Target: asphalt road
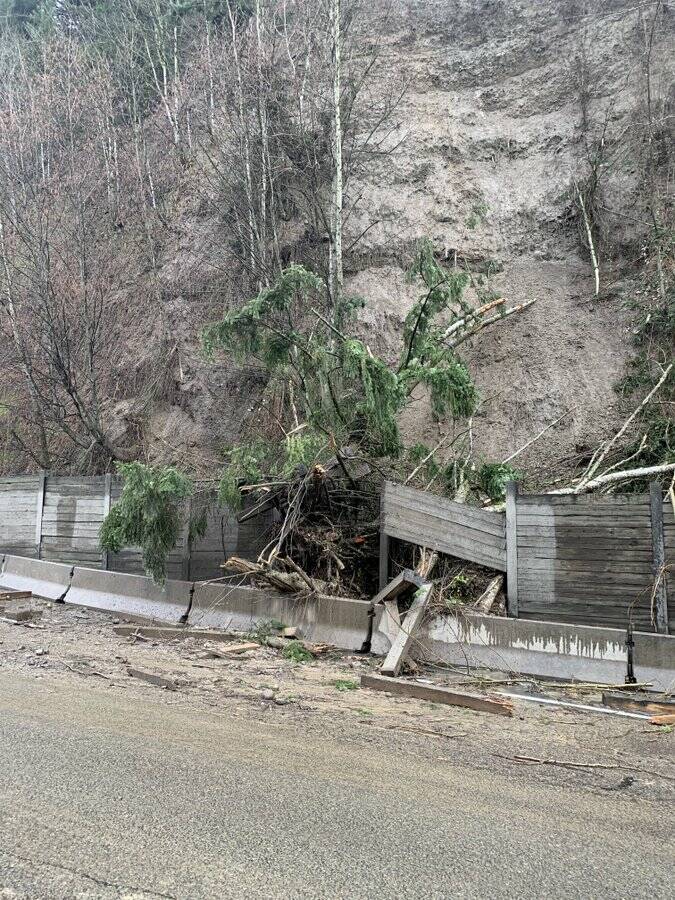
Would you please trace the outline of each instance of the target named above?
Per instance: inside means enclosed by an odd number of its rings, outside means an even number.
[[[669,898],[673,896],[673,811],[653,803],[627,801],[617,793],[594,794],[530,781],[527,772],[511,777],[454,763],[452,751],[432,762],[391,754],[345,739],[328,746],[310,732],[232,718],[228,715],[168,705],[163,698],[127,696],[89,678],[76,693],[71,685],[0,674],[0,898],[266,898],[521,898],[594,897]]]

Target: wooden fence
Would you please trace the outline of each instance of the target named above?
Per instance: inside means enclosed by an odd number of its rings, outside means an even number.
[[[98,537],[101,524],[114,502],[119,498],[122,488],[121,481],[110,476],[92,477],[65,477],[38,475],[0,479],[0,552],[134,574],[144,574],[140,551],[135,549],[124,550],[118,554],[109,554],[100,549]],[[222,575],[219,566],[230,555],[257,556],[268,539],[268,521],[256,516],[240,526],[230,509],[214,507],[208,511],[207,528],[204,537],[188,545],[186,528],[167,561],[167,577],[188,580],[204,580]]]
[[[382,509],[381,581],[387,578],[389,537],[402,539],[507,573],[509,615],[516,617],[590,625],[625,627],[630,619],[637,630],[675,633],[675,515],[670,501],[663,502],[660,485],[653,485],[650,495],[521,495],[516,484],[509,485],[505,513],[476,509],[409,488],[387,483],[383,492]]]
[[[630,619],[636,629],[675,633],[675,515],[670,501],[663,502],[661,488],[654,484],[649,495],[601,496],[521,495],[515,483],[508,486],[506,513],[474,508],[404,486],[386,483],[382,496],[380,581],[387,579],[390,537],[412,542],[507,574],[509,615],[518,617],[591,625],[625,627]],[[109,555],[98,548],[99,525],[121,492],[121,482],[109,476],[81,478],[36,475],[0,479],[0,552],[142,575],[140,551],[131,550]],[[207,534],[189,547],[186,530],[168,559],[168,577],[202,581],[220,575],[219,563],[232,554],[254,559],[269,538],[269,522],[260,516],[240,525],[229,509],[209,509]]]
[[[457,556],[490,568],[502,571],[507,571],[505,514],[452,502],[446,498],[386,481],[383,491],[381,509],[381,561],[380,581],[383,588],[388,576],[389,537],[418,544],[450,555]]]

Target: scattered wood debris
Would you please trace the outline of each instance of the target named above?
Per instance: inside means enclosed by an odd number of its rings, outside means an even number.
[[[675,725],[675,713],[670,713],[668,714],[653,716],[649,719],[650,724],[662,726],[671,725]]]
[[[167,690],[175,691],[177,688],[175,681],[163,677],[152,673],[130,667],[127,667],[127,674],[132,677]]]
[[[551,759],[520,755],[509,756],[500,754],[493,754],[495,757],[506,760],[535,764],[558,766],[568,768],[604,769],[602,770],[614,769],[638,772],[651,776],[658,777],[670,781],[675,781],[675,777],[655,771],[648,770],[638,767],[616,763],[577,762],[564,760]]]
[[[371,600],[374,605],[393,600],[400,594],[411,587],[420,588],[425,584],[424,579],[411,569],[404,569],[392,580]]]
[[[473,710],[493,713],[509,717],[513,715],[513,705],[507,701],[454,692],[446,688],[398,678],[364,674],[360,677],[362,687],[449,705],[465,707]]]
[[[603,704],[611,708],[625,711],[649,714],[656,716],[675,714],[675,701],[648,697],[630,696],[623,694],[617,694],[610,692],[603,692],[602,697]]]
[[[136,636],[144,639],[165,640],[202,639],[220,642],[236,642],[241,640],[241,636],[229,632],[194,629],[184,626],[152,626],[130,625],[119,625],[113,627],[113,632],[118,635],[124,637]]]
[[[321,579],[311,578],[293,561],[287,557],[277,561],[285,564],[293,571],[285,572],[261,563],[256,563],[237,557],[231,557],[220,567],[227,572],[246,576],[254,583],[267,583],[281,591],[300,594],[329,594],[331,587],[329,583]]]
[[[414,639],[415,633],[421,624],[431,596],[433,584],[429,582],[420,587],[416,593],[412,605],[405,618],[381,668],[382,674],[393,676],[398,674],[402,666],[409,648]]]
[[[25,607],[6,608],[4,612],[4,617],[15,622],[27,622],[41,617],[43,613],[39,610],[23,606]]]
[[[95,676],[108,680],[112,680],[111,676],[96,670],[87,661],[81,661],[77,662],[73,665],[71,665],[64,660],[62,663],[67,669],[75,673],[86,677]]]
[[[381,668],[382,674],[394,676],[399,674],[417,630],[421,625],[431,597],[434,584],[428,579],[439,558],[438,553],[423,551],[420,561],[415,570],[405,570],[385,587],[376,597],[373,602],[380,598],[387,606],[387,612],[395,622],[398,616],[398,609],[395,598],[400,591],[412,585],[417,587],[412,604],[403,621]]]
[[[495,602],[504,584],[504,575],[500,574],[493,579],[489,584],[487,588],[475,604],[475,610],[486,615],[490,613]]]
[[[255,642],[241,642],[237,643],[227,644],[222,646],[217,649],[214,647],[205,646],[205,652],[211,658],[215,658],[224,659],[257,650],[261,646]]]
[[[551,698],[538,695],[531,695],[514,693],[500,692],[501,696],[526,702],[530,702],[553,706],[590,712],[594,713],[646,720],[650,716],[639,713],[629,712],[585,704],[556,700]]]
[[[314,643],[307,640],[290,639],[277,636],[271,636],[264,639],[264,644],[275,649],[283,650],[293,643],[300,644],[306,651],[314,656],[319,656],[336,650],[336,646],[326,643]]]
[[[32,599],[33,595],[31,591],[0,591],[0,602],[4,602],[20,600],[28,600]]]

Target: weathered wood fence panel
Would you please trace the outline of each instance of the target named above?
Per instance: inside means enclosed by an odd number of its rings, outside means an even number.
[[[131,548],[116,554],[108,554],[99,548],[99,529],[109,509],[121,497],[122,481],[109,476],[91,477],[39,476],[0,478],[0,552],[83,566],[135,574],[144,574],[140,550]],[[232,512],[225,508],[212,508],[208,514],[208,527],[205,536],[188,546],[186,528],[167,561],[167,576],[172,579],[204,580],[221,576],[220,565],[228,555],[235,554],[255,558],[268,540],[269,520],[259,515],[240,525]]]
[[[630,616],[638,630],[652,630],[653,555],[649,496],[575,496],[525,495],[518,498],[517,510],[518,571],[517,575],[519,616],[524,618],[620,627],[626,627]]]
[[[85,479],[59,476],[46,478],[43,504],[40,557],[45,560],[83,565],[89,568],[103,568],[103,557],[98,540],[99,529],[105,514],[106,480],[104,476]]]
[[[625,628],[630,620],[637,630],[675,633],[675,513],[669,500],[663,504],[661,487],[654,485],[648,495],[522,495],[515,484],[508,485],[506,514],[471,508],[425,492],[387,483],[382,496],[381,582],[387,578],[388,538],[394,537],[507,572],[508,610],[510,616],[579,624]]]
[[[21,477],[0,479],[0,546],[4,552],[35,558],[38,554],[38,543],[36,539],[36,529],[39,519],[38,503],[43,476],[27,476]]]
[[[382,532],[388,536],[411,542],[445,553],[461,557],[484,566],[506,572],[506,547],[505,514],[479,509],[454,502],[446,498],[387,482],[384,488],[382,507]]]

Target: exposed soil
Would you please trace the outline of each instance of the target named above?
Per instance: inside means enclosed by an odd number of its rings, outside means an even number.
[[[591,5],[553,0],[394,0],[392,15],[376,34],[383,51],[382,79],[407,88],[396,111],[392,155],[369,165],[368,175],[348,185],[349,204],[361,197],[347,224],[347,290],[368,300],[359,326],[370,345],[388,355],[400,348],[402,321],[417,293],[405,276],[417,241],[428,236],[440,254],[486,276],[485,286],[514,302],[536,299],[534,307],[482,333],[464,351],[485,402],[473,423],[475,456],[504,459],[564,413],[567,417],[517,460],[531,487],[564,475],[625,418],[625,411],[614,389],[634,351],[629,310],[641,249],[638,169],[625,141],[645,112],[645,9],[631,0],[607,0]],[[223,446],[238,439],[243,423],[254,408],[263,382],[260,370],[223,358],[209,364],[200,352],[198,336],[203,324],[244,299],[236,277],[226,280],[206,260],[232,240],[222,223],[201,208],[197,186],[189,183],[171,186],[173,227],[158,248],[157,299],[141,277],[127,290],[131,324],[120,352],[118,377],[124,398],[111,413],[118,440],[133,442],[138,427],[150,458],[210,472],[220,464]],[[612,107],[607,140],[626,148],[623,163],[605,175],[601,294],[595,298],[591,265],[580,235],[570,193],[572,181],[586,173],[579,83],[581,58],[585,56],[590,89],[586,115],[592,140]],[[402,422],[405,438],[433,442],[438,433],[423,395]],[[658,78],[659,97],[667,97],[672,78],[669,35],[654,34],[650,63]],[[135,386],[149,381],[162,380],[154,399]]]

